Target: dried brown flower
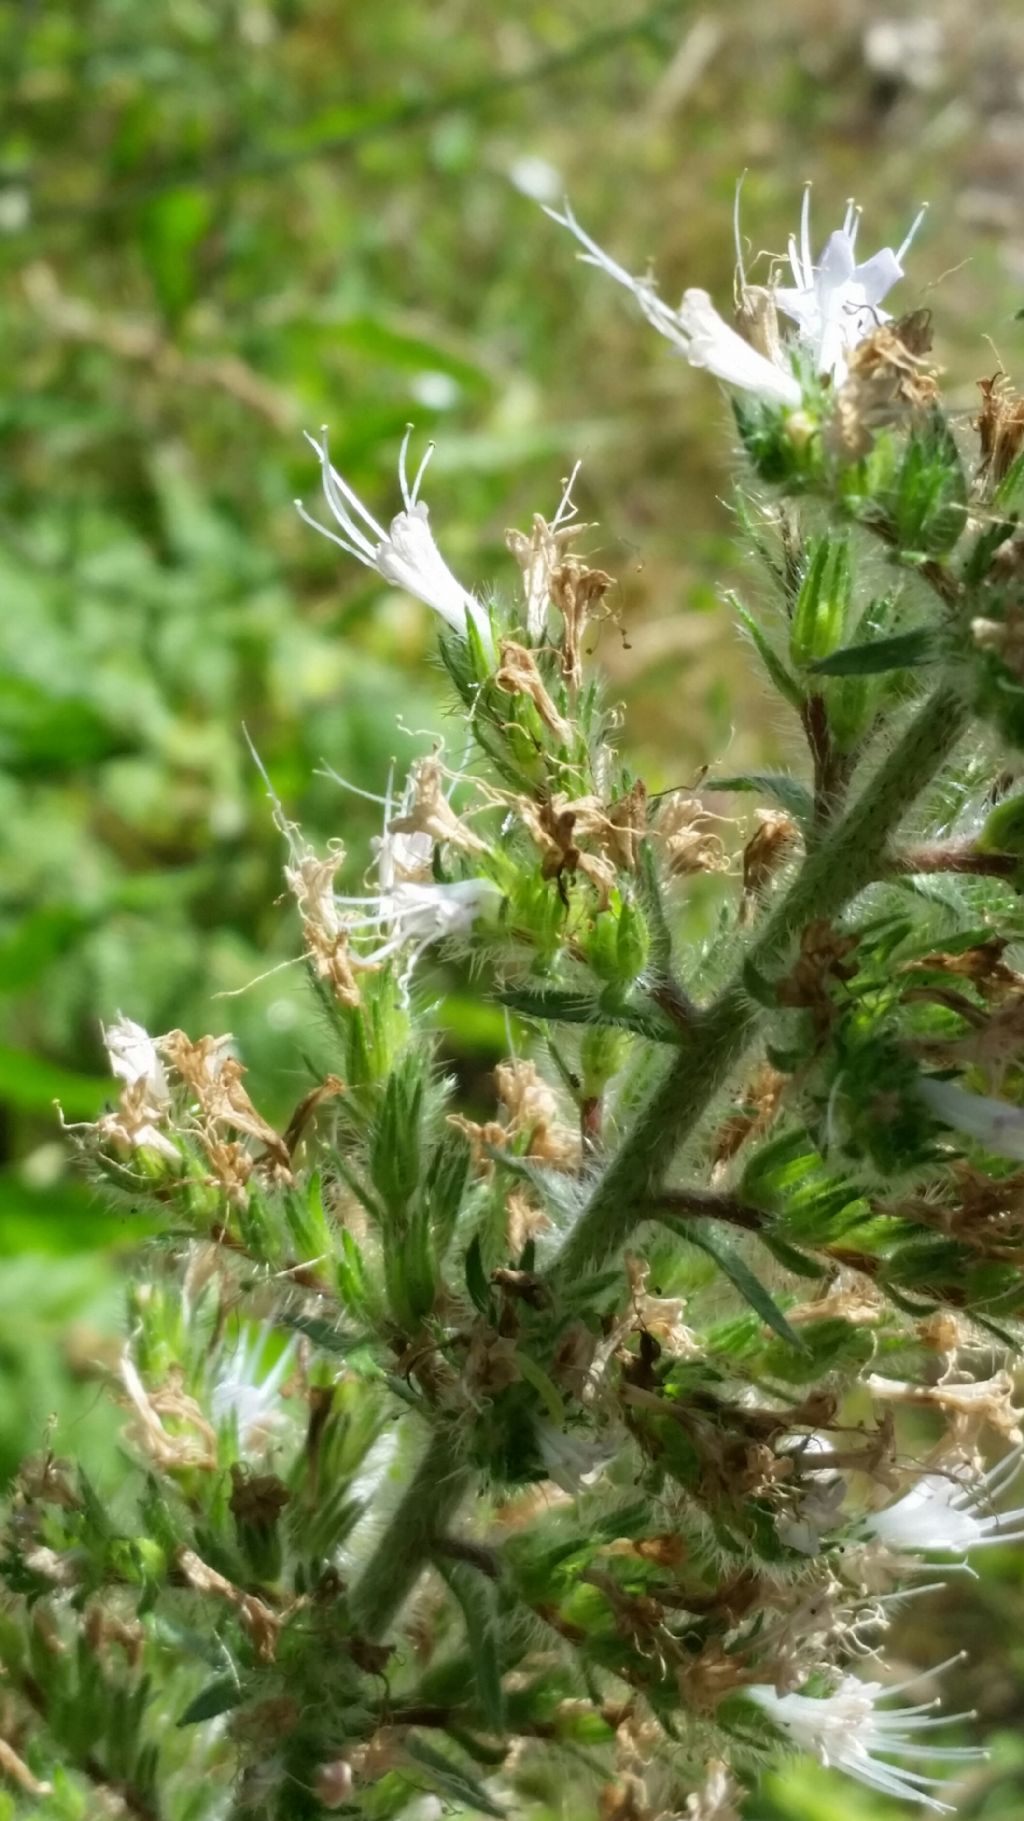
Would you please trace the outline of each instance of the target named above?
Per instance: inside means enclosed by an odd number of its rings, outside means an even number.
[[[742,857],[744,900],[748,913],[763,899],[770,883],[787,860],[799,838],[799,830],[794,820],[782,810],[758,810],[757,816],[758,825],[744,847]]]
[[[1024,400],[1001,369],[991,377],[977,382],[982,395],[982,405],[974,426],[978,430],[981,456],[979,471],[995,488],[1003,480],[1024,446]]]
[[[388,823],[389,834],[426,835],[435,843],[451,845],[472,856],[489,852],[488,844],[474,833],[456,813],[444,793],[444,772],[435,756],[427,756],[415,762],[410,771],[410,802],[404,813]]]
[[[573,730],[571,725],[560,713],[546,688],[535,657],[530,650],[511,639],[505,638],[500,643],[500,663],[494,679],[498,687],[508,694],[526,696],[534,705],[541,720],[558,741],[563,745],[571,743]]]
[[[586,626],[593,609],[614,584],[614,578],[602,570],[589,567],[577,557],[567,556],[550,574],[550,596],[563,618],[562,670],[564,676],[573,688],[579,688],[582,682],[582,642]]]
[[[920,411],[932,405],[937,397],[936,368],[925,359],[932,344],[930,311],[920,309],[893,323],[882,324],[856,346],[849,358],[848,376],[836,395],[834,411],[826,430],[826,444],[839,459],[858,460],[869,452],[878,429],[900,422],[909,412]]]

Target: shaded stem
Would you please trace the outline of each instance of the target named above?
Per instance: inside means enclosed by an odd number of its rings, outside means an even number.
[[[434,1430],[418,1468],[350,1596],[353,1623],[363,1637],[373,1638],[385,1631],[413,1589],[430,1556],[474,1482],[475,1475],[443,1431]]]
[[[768,973],[784,961],[797,935],[811,918],[832,916],[878,875],[881,857],[903,818],[954,747],[965,726],[968,714],[959,693],[944,683],[923,706],[849,811],[809,854],[795,882],[750,948],[744,965],[715,1002],[679,1025],[679,1049],[616,1154],[554,1263],[551,1275],[555,1283],[581,1276],[618,1248],[646,1215],[645,1204],[656,1198],[668,1168],[756,1037],[763,1015],[746,990],[745,968]],[[445,1434],[435,1431],[418,1469],[351,1596],[353,1620],[365,1636],[385,1631],[414,1587],[432,1552],[476,1478]]]
[[[694,1188],[659,1190],[646,1204],[652,1214],[670,1214],[678,1216],[710,1219],[759,1233],[766,1224],[766,1216],[758,1209],[732,1195]]]
[[[985,851],[970,843],[959,844],[935,843],[895,850],[883,856],[881,869],[883,876],[901,876],[935,873],[969,874],[1005,878],[1013,878],[1023,867],[1020,855],[999,851]]]
[[[681,1144],[690,1136],[757,1036],[764,1015],[746,988],[747,969],[770,975],[786,958],[796,937],[811,919],[832,917],[878,875],[881,857],[901,822],[954,747],[966,725],[967,709],[956,689],[943,682],[918,711],[904,733],[850,809],[809,854],[794,883],[752,945],[740,969],[715,1002],[680,1029],[678,1049],[620,1147],[554,1262],[551,1275],[556,1282],[578,1278],[619,1248],[644,1215],[644,1206],[657,1192]]]

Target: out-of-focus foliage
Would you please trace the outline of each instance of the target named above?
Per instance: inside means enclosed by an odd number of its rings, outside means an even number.
[[[537,205],[569,193],[579,217],[635,271],[655,255],[666,295],[697,282],[727,302],[734,260],[728,225],[736,176],[745,169],[744,216],[781,253],[801,181],[813,175],[822,225],[856,192],[880,241],[898,239],[911,203],[933,201],[920,269],[941,280],[941,355],[966,421],[997,356],[978,340],[982,321],[1019,378],[1024,261],[1018,182],[1024,139],[1024,46],[1013,0],[986,9],[823,4],[540,3],[341,6],[326,0],[182,0],[155,8],[121,0],[10,1],[0,12],[3,473],[0,477],[0,811],[5,855],[0,893],[0,1094],[7,1107],[0,1178],[0,1471],[35,1444],[52,1410],[71,1453],[115,1447],[86,1371],[117,1333],[117,1281],[105,1259],[138,1239],[71,1174],[51,1114],[58,1096],[69,1119],[92,1117],[105,1099],[97,1024],[122,1008],[151,1027],[233,1028],[264,1105],[294,1103],[310,1042],[301,969],[269,972],[299,951],[293,922],[276,908],[282,850],[241,731],[246,725],[289,809],[315,843],[341,833],[362,853],[380,812],[319,773],[332,770],[374,792],[413,749],[399,727],[438,726],[431,626],[417,607],[340,560],[295,518],[291,496],[315,494],[315,464],[299,433],[328,420],[337,463],[383,515],[394,501],[396,452],[406,421],[437,438],[431,505],[455,571],[513,589],[503,530],[555,505],[561,476],[582,456],[581,501],[595,559],[620,579],[602,650],[628,708],[629,742],[653,783],[685,782],[728,743],[730,772],[789,757],[713,589],[741,566],[728,507],[709,515],[732,432],[718,396],[639,329],[625,299],[588,279]],[[1022,1572],[1000,1560],[970,1607],[946,1597],[950,1632],[989,1640],[974,1692],[990,1723],[1012,1722],[1020,1667],[1006,1592]],[[450,1002],[451,1058],[470,1078],[501,1053],[503,1022]],[[814,1821],[835,1809],[835,1786],[802,1769],[765,1799],[767,1821]],[[1016,1814],[1020,1765],[1007,1741],[968,1812],[996,1821]],[[884,1812],[864,1791],[842,1791],[850,1821]],[[901,305],[933,301],[908,284]]]

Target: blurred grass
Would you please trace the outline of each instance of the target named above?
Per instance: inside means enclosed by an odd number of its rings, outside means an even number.
[[[718,4],[461,0],[346,8],[326,0],[173,0],[152,9],[126,0],[0,4],[0,426],[0,818],[5,856],[0,894],[0,1324],[0,1470],[6,1471],[58,1408],[61,1446],[114,1446],[84,1365],[117,1329],[115,1259],[140,1237],[70,1174],[51,1106],[88,1118],[104,1095],[99,1023],[122,1009],[153,1028],[234,1029],[269,1113],[287,1111],[322,1040],[296,969],[268,973],[298,949],[280,894],[280,845],[240,729],[247,725],[286,805],[314,842],[344,835],[357,879],[377,811],[319,774],[327,766],[369,791],[424,743],[405,729],[444,731],[429,618],[304,529],[290,503],[317,490],[301,427],[330,423],[335,460],[378,514],[393,508],[397,449],[406,422],[439,443],[427,493],[444,552],[467,585],[516,586],[503,531],[553,507],[571,462],[585,461],[577,492],[595,558],[618,576],[622,635],[607,627],[600,648],[626,706],[625,739],[654,788],[694,779],[702,763],[783,761],[791,749],[764,703],[720,590],[745,581],[727,502],[729,416],[715,387],[680,364],[539,210],[567,192],[584,224],[634,270],[653,257],[667,296],[697,282],[727,304],[732,281],[731,207],[738,174],[752,245],[783,252],[804,178],[813,177],[818,238],[856,193],[871,246],[898,240],[922,196],[933,204],[900,302],[935,308],[939,354],[966,422],[979,374],[1019,363],[1024,272],[1024,29],[1017,4],[887,7],[861,0]],[[946,1614],[947,1629],[997,1637],[973,1691],[990,1720],[1011,1727],[1021,1703],[1020,1655],[1007,1614],[1022,1611],[1012,1558]],[[764,1793],[761,1821],[897,1812],[802,1768]],[[454,996],[442,1017],[451,1058],[471,1084],[502,1045],[502,1022]],[[1023,1783],[1019,1749],[1007,1742],[961,1812],[1010,1820]]]

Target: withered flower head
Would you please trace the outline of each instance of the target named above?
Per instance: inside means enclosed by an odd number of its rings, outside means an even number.
[[[991,377],[977,382],[982,395],[982,406],[973,426],[978,430],[981,456],[979,472],[994,488],[1003,480],[1024,446],[1024,400],[1001,369]]]

